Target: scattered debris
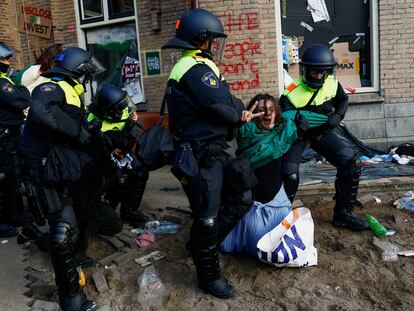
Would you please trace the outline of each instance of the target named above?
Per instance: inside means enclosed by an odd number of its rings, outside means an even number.
[[[358,198],[358,201],[363,204],[365,204],[371,202],[375,200],[375,198],[372,194],[368,193],[370,194],[367,194],[363,196]]]
[[[414,256],[414,250],[410,250],[406,251],[401,251],[397,253],[398,255],[405,256],[409,257]]]
[[[43,296],[49,297],[53,296],[54,292],[58,289],[57,288],[55,285],[46,283],[41,281],[37,281],[30,284],[29,283],[29,288],[36,294]]]
[[[58,304],[57,303],[43,300],[36,300],[33,305],[32,308],[34,309],[38,309],[44,311],[60,311],[60,308]]]
[[[337,246],[339,250],[349,247],[353,245],[358,244],[361,242],[361,236],[359,235],[351,235],[340,239],[337,243]]]
[[[161,188],[160,191],[168,192],[177,191],[181,188],[177,187],[163,187],[165,188]]]
[[[104,274],[99,271],[96,272],[92,274],[92,278],[99,293],[101,293],[105,292],[110,289],[109,288],[106,280]]]
[[[8,243],[8,240],[3,240],[2,239],[1,244],[5,244]]]
[[[113,261],[115,259],[121,256],[126,253],[120,252],[116,252],[104,258],[99,260],[98,263],[102,264],[104,266],[109,266]]]
[[[121,256],[116,258],[113,260],[115,264],[119,267],[123,266],[127,264],[133,260],[136,254],[135,252],[131,251]]]
[[[155,235],[154,233],[149,231],[145,231],[145,232],[138,236],[135,240],[136,244],[139,248],[143,248],[148,246],[154,243],[155,241]]]
[[[161,252],[157,250],[147,255],[137,258],[135,258],[135,262],[144,267],[149,265],[153,263],[150,260],[156,261],[165,257],[165,255]]]
[[[401,223],[408,222],[408,221],[403,215],[399,214],[393,214],[394,220],[394,221],[398,227]]]

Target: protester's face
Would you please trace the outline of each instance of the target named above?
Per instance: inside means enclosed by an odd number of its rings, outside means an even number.
[[[264,129],[269,129],[273,127],[275,120],[276,113],[275,111],[274,104],[271,100],[263,101],[265,100],[260,100],[257,107],[255,112],[264,112],[264,114],[260,116],[256,119],[257,125],[259,128]]]

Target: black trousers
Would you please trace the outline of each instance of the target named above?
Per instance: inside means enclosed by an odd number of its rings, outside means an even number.
[[[328,162],[336,167],[338,172],[349,171],[353,166],[355,153],[353,149],[344,145],[344,144],[333,130],[326,132],[318,137],[310,137],[303,139],[299,139],[294,142],[289,150],[282,158],[282,173],[286,191],[289,196],[295,195],[299,181],[299,167],[305,147],[309,144],[312,149],[313,149],[322,156],[326,158]],[[297,175],[297,183],[296,187],[289,187],[293,175]]]

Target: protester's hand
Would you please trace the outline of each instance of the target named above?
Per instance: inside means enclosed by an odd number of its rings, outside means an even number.
[[[91,136],[91,135],[83,126],[82,128],[81,126],[80,131],[76,138],[78,142],[82,145],[87,145],[89,143]]]
[[[139,120],[139,116],[137,112],[135,111],[133,112],[132,112],[129,118],[129,119],[132,124],[136,124]]]
[[[336,127],[340,124],[342,120],[338,114],[337,113],[333,113],[329,115],[329,118],[327,123],[328,127],[332,129]]]
[[[304,132],[308,129],[310,124],[308,119],[304,116],[298,111],[295,116],[294,121],[296,125],[298,133],[302,134]]]
[[[253,113],[253,112],[258,104],[258,102],[257,100],[253,106],[252,106],[250,110],[245,110],[242,112],[241,121],[246,123],[253,119],[254,118],[264,115],[265,112],[263,112]]]

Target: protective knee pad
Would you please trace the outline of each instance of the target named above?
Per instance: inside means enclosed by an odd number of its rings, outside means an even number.
[[[191,229],[191,239],[197,240],[201,240],[205,242],[217,239],[218,233],[218,226],[217,217],[204,217],[202,218],[196,218]]]
[[[361,162],[358,157],[356,153],[355,153],[351,160],[349,161],[347,165],[342,167],[338,167],[337,176],[339,179],[344,178],[350,178],[359,180],[361,173]]]
[[[299,174],[295,172],[294,173],[288,174],[284,174],[283,177],[284,188],[287,195],[290,200],[293,201],[294,196],[295,196],[298,189],[299,183]]]
[[[78,235],[74,229],[69,223],[63,222],[58,222],[56,225],[51,227],[49,242],[51,248],[60,252],[63,252],[67,250],[75,244],[78,238]]]

